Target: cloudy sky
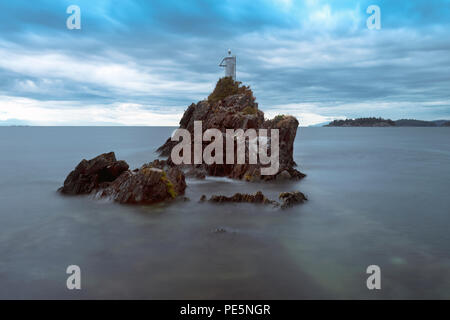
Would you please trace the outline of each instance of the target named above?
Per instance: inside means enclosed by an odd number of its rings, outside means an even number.
[[[0,0],[0,124],[61,125],[176,125],[189,103],[206,98],[224,71],[217,66],[229,47],[237,57],[237,78],[251,86],[262,110],[270,117],[280,113],[298,116],[302,126],[320,123],[336,118],[379,116],[391,118],[450,119],[450,0],[383,0],[327,0],[194,0],[110,1]],[[67,7],[74,4],[81,8],[81,30],[70,30],[66,28]],[[369,5],[378,5],[381,10],[381,30],[369,30],[366,25]]]

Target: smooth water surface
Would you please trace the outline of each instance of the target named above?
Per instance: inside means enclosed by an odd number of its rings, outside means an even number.
[[[115,151],[117,158],[127,161],[133,169],[157,157],[154,151],[171,133],[174,128],[140,127],[0,127],[0,298],[72,298],[217,299],[248,299],[357,298],[361,299],[402,298],[450,298],[450,128],[299,128],[295,146],[295,160],[307,177],[299,182],[258,184],[218,178],[188,180],[186,195],[190,200],[150,206],[125,206],[93,200],[88,197],[63,197],[56,192],[69,172],[84,158],[89,159],[103,152]],[[270,198],[276,199],[279,192],[299,189],[310,199],[306,204],[284,211],[266,206],[243,204],[217,205],[197,202],[202,194],[263,191]],[[382,290],[370,292],[366,286],[366,267],[373,264],[380,265],[382,273]],[[82,273],[82,290],[66,290],[66,267],[73,264],[79,265]],[[221,227],[228,232],[214,232]]]

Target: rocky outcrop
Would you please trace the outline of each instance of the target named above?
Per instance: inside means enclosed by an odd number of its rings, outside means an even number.
[[[281,207],[281,209],[286,209],[298,204],[300,204],[307,200],[304,194],[298,191],[290,192],[286,192],[280,193],[279,198],[282,202],[281,204],[277,201],[268,199],[261,191],[258,191],[254,194],[236,193],[232,196],[216,195],[212,195],[208,201],[206,195],[202,195],[199,202],[203,202],[207,201],[217,203],[247,203],[266,204],[272,205],[275,207]]]
[[[184,174],[179,168],[169,166],[166,161],[156,160],[151,163],[143,165],[140,169],[136,169],[132,171],[128,170],[128,164],[123,161],[117,161],[113,152],[104,154],[90,160],[82,160],[78,166],[67,177],[63,187],[59,189],[60,193],[73,195],[82,194],[94,194],[96,199],[103,198],[107,198],[123,204],[150,204],[174,198],[184,193],[186,186]]]
[[[177,167],[171,167],[168,171],[155,167],[145,165],[135,172],[127,171],[109,185],[108,187],[97,192],[96,198],[108,198],[116,202],[124,204],[150,204],[176,198],[178,195],[183,194],[186,187],[183,174]]]
[[[259,191],[254,194],[236,193],[233,196],[229,197],[221,195],[213,195],[208,201],[212,202],[221,203],[231,202],[236,203],[249,203],[268,204],[277,205],[279,204],[275,201],[269,199],[260,191]]]
[[[122,173],[128,170],[129,166],[125,161],[117,161],[114,152],[102,154],[90,160],[83,159],[71,173],[67,177],[62,188],[58,190],[64,194],[74,195],[81,194],[88,194],[95,190],[106,186],[111,182],[118,178]]]
[[[237,143],[233,143],[235,164],[204,163],[193,165],[189,164],[175,165],[171,158],[172,149],[180,142],[168,139],[158,150],[162,156],[168,157],[168,160],[156,160],[130,172],[128,164],[124,161],[117,161],[113,152],[107,153],[90,160],[82,160],[74,170],[68,175],[60,192],[67,195],[90,194],[98,198],[107,198],[119,203],[128,204],[149,204],[176,198],[184,193],[186,187],[185,175],[203,180],[207,176],[219,176],[250,181],[287,180],[304,178],[304,174],[295,169],[296,164],[293,158],[294,143],[299,123],[295,117],[282,114],[270,120],[264,119],[264,113],[259,109],[251,90],[230,78],[223,78],[218,81],[215,89],[208,99],[189,106],[180,121],[180,128],[187,130],[191,137],[191,150],[194,151],[194,121],[201,121],[202,134],[208,129],[218,129],[225,136],[228,129],[241,130],[255,129],[257,135],[266,128],[268,137],[259,137],[258,142],[267,140],[268,155],[272,153],[271,129],[277,129],[279,136],[279,158],[271,175],[264,175],[262,169],[270,165],[256,164],[249,164],[249,142],[246,138],[245,164],[237,164]],[[217,203],[230,202],[268,204],[285,208],[307,200],[301,192],[283,193],[280,197],[282,204],[267,198],[260,191],[252,195],[239,193],[229,197],[220,195],[212,196],[208,201]],[[223,163],[227,162],[226,147],[223,151]],[[211,143],[202,141],[202,151]],[[194,152],[191,152],[191,163],[194,163]],[[202,196],[201,201],[206,201],[206,196]]]
[[[200,101],[196,104],[191,104],[184,113],[180,123],[180,128],[189,130],[193,138],[194,128],[194,121],[202,121],[202,127],[203,131],[212,128],[219,129],[223,134],[228,129],[257,129],[263,127],[264,119],[264,113],[258,109],[258,105],[255,101],[255,99],[250,93],[245,94],[238,94],[229,96],[213,104],[207,100]],[[173,141],[169,137],[166,142],[157,150],[161,156],[170,157],[172,149],[179,142]]]
[[[185,112],[180,122],[180,128],[188,130],[191,134],[191,150],[193,150],[194,140],[194,121],[201,121],[203,132],[208,129],[219,129],[225,137],[226,129],[256,129],[268,129],[269,141],[270,143],[270,129],[278,129],[280,146],[279,150],[279,169],[274,175],[261,175],[262,164],[249,164],[247,153],[245,164],[204,164],[193,165],[188,168],[190,176],[196,176],[195,170],[201,178],[205,175],[216,176],[224,176],[236,179],[243,179],[248,181],[261,180],[275,180],[282,173],[282,179],[302,179],[305,175],[294,168],[296,164],[293,159],[294,142],[299,122],[295,117],[280,115],[271,120],[265,120],[263,112],[259,109],[251,90],[247,87],[243,90],[235,90],[243,93],[232,94],[222,99],[204,100],[189,106]],[[172,148],[179,143],[169,138],[157,151],[163,156],[168,157],[171,163],[171,154]],[[234,92],[228,89],[237,83],[225,84],[222,78],[217,85],[215,91],[220,92],[220,85],[226,86],[223,92]],[[226,163],[226,153],[224,148],[224,159],[222,163]],[[210,143],[203,142],[203,149]],[[222,97],[218,93],[215,97]],[[236,158],[236,148],[234,153]],[[193,153],[191,164],[193,162]],[[234,81],[230,79],[226,81]]]

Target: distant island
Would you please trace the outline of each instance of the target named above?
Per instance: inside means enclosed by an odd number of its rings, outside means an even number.
[[[371,117],[369,118],[362,118],[339,120],[335,120],[323,126],[325,127],[395,127],[450,127],[450,120],[438,120],[430,121],[411,119],[401,119],[396,121],[389,119]]]

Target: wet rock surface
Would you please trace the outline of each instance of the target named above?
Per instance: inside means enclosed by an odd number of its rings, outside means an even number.
[[[60,193],[73,195],[82,194],[95,194],[95,198],[107,198],[123,204],[150,204],[176,198],[179,195],[183,195],[186,187],[184,174],[179,168],[169,166],[165,160],[156,160],[151,163],[143,165],[140,169],[136,169],[132,171],[128,170],[129,166],[123,161],[117,161],[113,152],[109,153],[100,155],[93,159],[89,160],[82,160],[78,166],[67,177],[63,187],[59,189]]]
[[[279,198],[281,200],[281,204],[277,201],[268,199],[261,191],[258,191],[254,194],[240,193],[236,193],[232,196],[216,195],[212,195],[208,200],[206,195],[202,195],[199,201],[204,202],[206,201],[216,203],[253,203],[258,204],[271,205],[275,207],[279,207],[282,209],[286,209],[296,205],[304,203],[307,199],[305,195],[298,191],[288,192],[284,192],[280,193]]]
[[[254,194],[236,193],[232,196],[214,195],[208,200],[209,202],[222,203],[232,202],[235,203],[251,203],[266,204],[277,205],[279,204],[275,201],[269,199],[260,191],[258,191]]]
[[[88,194],[97,189],[107,185],[119,177],[124,172],[128,170],[129,166],[125,161],[117,161],[114,152],[110,152],[108,153],[102,154],[90,160],[83,159],[67,177],[64,182],[64,186],[59,189],[60,193],[71,195],[84,194]]]
[[[298,191],[293,191],[295,192],[284,192],[279,195],[279,199],[282,201],[281,208],[284,209],[291,207],[295,205],[304,203],[307,199],[305,195],[302,193]]]

